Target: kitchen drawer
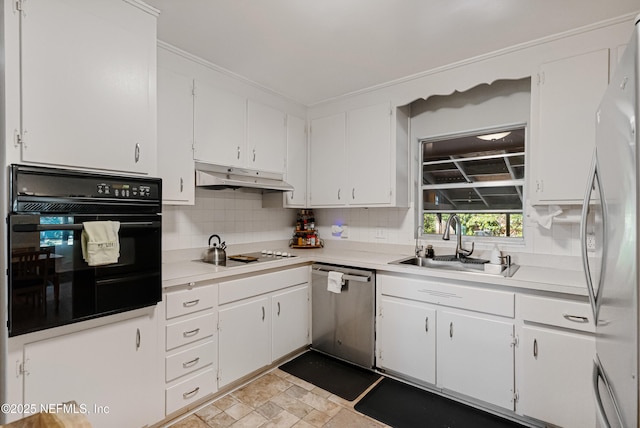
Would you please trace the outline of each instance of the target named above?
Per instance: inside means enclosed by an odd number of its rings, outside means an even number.
[[[175,292],[170,292],[166,294],[166,319],[169,319],[188,314],[207,309],[217,306],[217,284],[208,284],[210,285],[199,286]]]
[[[220,305],[267,293],[297,285],[309,282],[310,274],[310,266],[306,266],[254,276],[241,279],[221,282],[219,286],[219,301]]]
[[[166,350],[170,350],[175,348],[213,335],[217,328],[216,321],[216,314],[212,313],[207,314],[191,318],[185,320],[166,325]]]
[[[519,311],[522,318],[525,321],[555,326],[588,332],[595,332],[591,307],[589,303],[561,299],[533,296],[521,295],[519,298]]]
[[[420,278],[402,276],[379,274],[376,279],[378,288],[383,295],[396,297],[479,312],[513,318],[515,317],[515,293],[511,292],[494,290],[477,287],[460,285]]]
[[[206,370],[198,375],[185,380],[171,387],[167,388],[165,392],[166,408],[166,416],[217,391],[215,371],[211,368]]]
[[[202,344],[192,347],[188,349],[166,357],[165,361],[166,377],[166,382],[169,382],[177,378],[185,375],[212,364],[217,354],[217,347],[215,341],[208,341]]]

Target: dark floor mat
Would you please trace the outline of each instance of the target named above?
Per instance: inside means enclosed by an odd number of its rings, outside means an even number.
[[[524,426],[444,397],[397,381],[389,378],[385,378],[356,404],[355,410],[393,427],[400,428],[470,428],[520,428]]]
[[[280,366],[280,369],[349,401],[353,401],[359,396],[376,381],[381,377],[372,371],[350,364],[315,351],[309,351]]]

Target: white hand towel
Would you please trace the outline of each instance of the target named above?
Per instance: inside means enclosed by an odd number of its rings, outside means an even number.
[[[109,264],[117,263],[120,255],[120,247],[118,234],[120,226],[120,222],[114,221],[96,221],[92,222],[84,222],[81,238],[83,257],[89,266],[99,266]]]
[[[343,272],[331,271],[328,273],[327,290],[334,293],[341,293],[343,281]]]

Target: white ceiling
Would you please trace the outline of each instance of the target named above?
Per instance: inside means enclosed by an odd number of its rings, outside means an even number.
[[[571,29],[638,11],[638,0],[334,0],[145,0],[161,11],[158,23],[158,38],[280,94],[306,105],[313,105],[329,99],[419,73],[468,58]]]

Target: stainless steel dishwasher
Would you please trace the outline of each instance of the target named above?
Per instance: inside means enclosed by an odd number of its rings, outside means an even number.
[[[313,264],[312,269],[312,348],[319,351],[366,368],[374,368],[375,314],[375,271],[327,264]],[[327,290],[328,275],[330,271],[336,271],[342,273],[343,283],[340,294]]]

